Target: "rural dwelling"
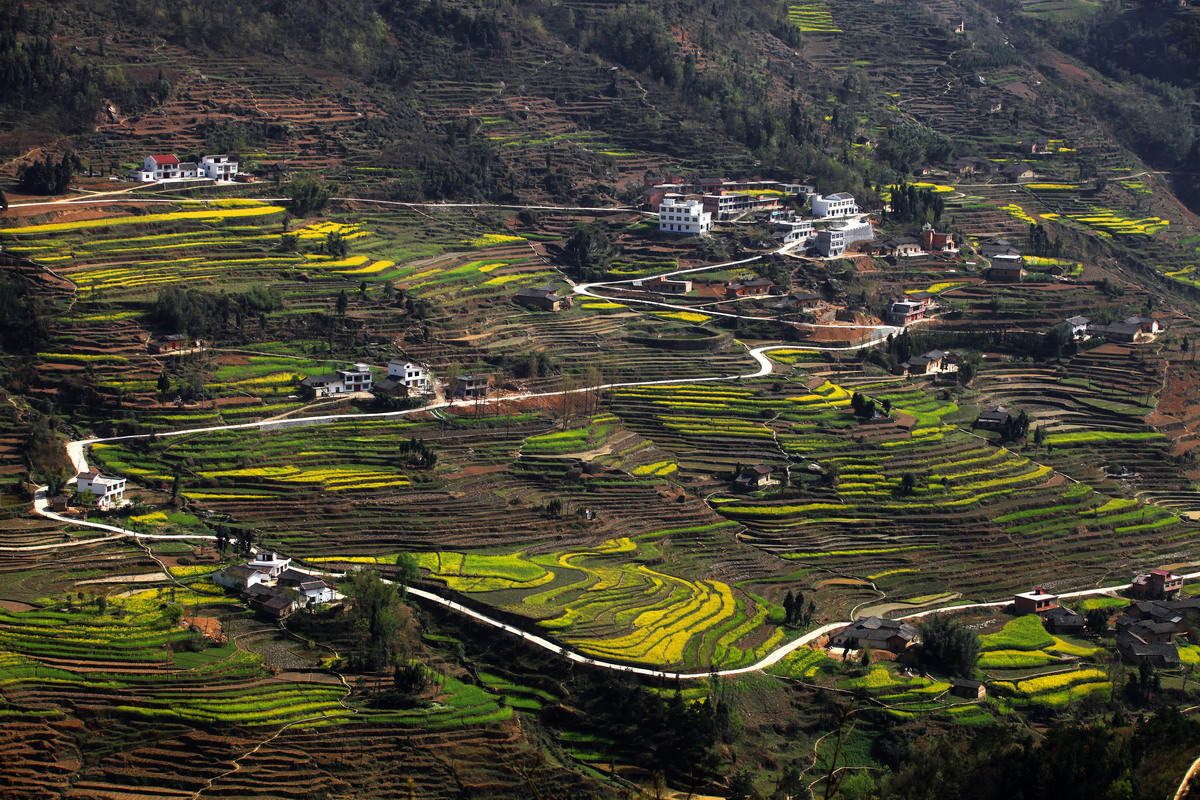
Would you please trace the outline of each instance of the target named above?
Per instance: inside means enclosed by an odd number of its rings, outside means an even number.
[[[1011,182],[1017,182],[1035,177],[1035,172],[1030,165],[1023,163],[1019,163],[1007,166],[1003,170],[1003,176]]]
[[[216,181],[233,181],[238,171],[238,162],[232,161],[228,155],[215,155],[203,156],[199,162],[181,162],[175,155],[166,154],[146,156],[141,169],[134,172],[132,178],[142,182],[206,178]]]
[[[515,303],[529,309],[553,312],[561,311],[565,307],[571,307],[570,299],[558,294],[556,289],[552,286],[547,285],[542,287],[524,288],[517,291],[513,298]]]
[[[1080,634],[1084,632],[1085,620],[1083,616],[1064,606],[1059,605],[1040,613],[1045,629],[1052,634]]]
[[[754,491],[779,482],[770,478],[774,468],[764,465],[756,465],[749,467],[742,468],[739,472],[734,481],[735,488],[742,491]]]
[[[725,296],[729,299],[750,296],[756,296],[767,295],[773,290],[774,286],[773,282],[768,279],[754,279],[747,281],[737,281],[727,284],[725,292]]]
[[[1166,667],[1175,667],[1181,664],[1177,645],[1174,642],[1174,637],[1181,629],[1176,623],[1141,620],[1126,614],[1118,618],[1116,622],[1117,631],[1116,642],[1118,650],[1125,659],[1133,663],[1147,662]]]
[[[1183,578],[1164,569],[1153,569],[1148,574],[1136,577],[1133,581],[1128,592],[1130,597],[1142,600],[1170,601],[1177,599],[1181,592],[1183,585]]]
[[[1121,321],[1127,325],[1137,325],[1141,333],[1151,335],[1159,333],[1164,329],[1158,320],[1150,317],[1131,316]]]
[[[881,256],[908,257],[923,255],[924,253],[918,240],[912,237],[906,236],[902,237],[892,237],[867,246],[868,250]]]
[[[50,511],[57,513],[65,513],[69,508],[66,496],[59,495],[52,498],[49,503]]]
[[[820,293],[812,292],[791,292],[775,307],[787,311],[797,311],[812,312],[823,306],[825,302],[823,297]]]
[[[923,249],[928,253],[941,252],[955,252],[959,249],[954,233],[938,233],[929,224],[922,229],[921,244]]]
[[[1069,329],[1070,337],[1076,340],[1080,340],[1087,337],[1088,325],[1091,323],[1089,318],[1077,315],[1065,319],[1062,324]]]
[[[486,397],[491,383],[491,375],[468,374],[459,376],[455,382],[454,397],[461,399],[480,399]]]
[[[223,569],[213,574],[212,580],[219,585],[240,593],[246,592],[251,586],[263,583],[265,579],[265,573],[246,565],[234,565]]]
[[[176,156],[169,154],[162,155],[151,155],[144,158],[143,168],[135,173],[136,178],[143,182],[150,182],[168,179],[176,179],[180,177],[179,160]]]
[[[987,277],[989,281],[1008,283],[1017,283],[1023,281],[1026,274],[1023,259],[1020,255],[1002,254],[993,257]]]
[[[233,181],[238,173],[239,163],[233,160],[226,154],[215,154],[202,157],[199,165],[199,169],[203,176],[216,181]]]
[[[1002,255],[1011,255],[1020,256],[1021,252],[1013,246],[1012,242],[1003,238],[998,238],[980,246],[979,251],[980,255],[989,259]]]
[[[160,337],[151,341],[148,346],[151,353],[158,354],[173,352],[183,350],[188,344],[186,338],[183,334],[172,334],[166,336]]]
[[[1031,155],[1036,155],[1051,153],[1051,148],[1049,140],[1045,138],[1035,138],[1024,142],[1024,151]]]
[[[387,377],[403,385],[410,394],[427,394],[431,389],[431,378],[427,367],[418,363],[406,361],[389,361],[387,369]]]
[[[813,222],[805,220],[780,220],[773,223],[773,238],[785,244],[809,239],[813,234]]]
[[[906,298],[892,298],[885,313],[885,322],[891,325],[906,326],[914,322],[925,318],[929,302],[927,298],[904,297]]]
[[[258,551],[252,560],[248,562],[247,566],[264,574],[267,579],[275,580],[289,567],[292,559],[271,551]]]
[[[1184,631],[1184,613],[1186,609],[1176,608],[1178,601],[1173,602],[1161,601],[1141,601],[1132,604],[1126,608],[1120,619],[1124,619],[1163,623],[1175,626],[1176,630]]]
[[[336,370],[336,372],[310,376],[301,381],[300,385],[302,393],[311,398],[320,398],[344,393],[372,391],[373,377],[369,364],[358,363],[349,369]]]
[[[294,590],[275,587],[265,587],[260,585],[252,587],[247,593],[247,598],[251,607],[274,619],[283,619],[290,615],[296,608],[296,594]]]
[[[718,221],[724,221],[732,219],[746,212],[763,209],[779,209],[780,201],[779,195],[767,194],[756,194],[752,192],[736,192],[730,193],[723,190],[713,194],[704,194],[702,200],[704,210]]]
[[[830,638],[830,647],[838,647],[846,649],[860,649],[868,645],[877,650],[884,650],[894,653],[902,653],[916,641],[918,634],[917,629],[903,621],[885,619],[875,616],[858,619]]]
[[[976,156],[967,156],[954,159],[949,166],[950,171],[960,176],[964,176],[978,174],[987,174],[993,172],[997,165],[992,161],[988,159]]]
[[[1057,595],[1046,593],[1042,587],[1036,587],[1031,591],[1014,595],[1013,602],[1017,614],[1041,614],[1054,608],[1058,607],[1058,599]]]
[[[675,279],[671,279],[663,277],[656,277],[645,283],[643,288],[664,294],[683,295],[690,293],[693,288],[693,284],[691,280]]]
[[[1088,332],[1102,336],[1109,341],[1132,343],[1145,338],[1142,327],[1137,324],[1122,322],[1103,325],[1089,325]]]
[[[955,678],[950,681],[951,685],[950,692],[953,696],[974,700],[981,700],[985,698],[987,693],[985,685],[979,681],[969,679]]]
[[[845,232],[840,229],[831,227],[817,232],[814,242],[814,246],[821,255],[828,258],[840,257],[844,252],[846,247]]]
[[[911,357],[900,365],[907,375],[930,375],[942,373],[957,372],[958,365],[953,354],[938,350],[932,350],[922,355]]]
[[[300,597],[300,604],[304,606],[310,606],[332,602],[337,596],[336,589],[323,579],[310,576],[310,580],[304,582],[295,587]]]
[[[76,494],[90,494],[95,496],[97,508],[101,510],[107,510],[123,503],[127,479],[105,476],[95,471],[87,471],[76,476]]]
[[[1010,412],[1005,406],[993,406],[980,413],[975,422],[974,427],[982,428],[986,430],[1001,430],[1008,422],[1011,416]]]
[[[659,207],[659,232],[664,233],[691,235],[707,235],[712,227],[712,215],[699,200],[665,197]]]
[[[852,216],[861,212],[853,196],[848,193],[836,193],[825,196],[818,194],[812,197],[812,216],[820,218],[830,218]]]

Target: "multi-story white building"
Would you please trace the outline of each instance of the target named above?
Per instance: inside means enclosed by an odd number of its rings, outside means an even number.
[[[827,228],[817,232],[815,239],[815,247],[824,257],[839,257],[844,253],[846,245],[844,232],[840,229],[834,228]]]
[[[667,197],[663,200],[659,210],[659,232],[689,235],[706,235],[712,228],[712,214],[704,209],[703,204],[697,200],[686,200]]]
[[[847,193],[837,193],[825,196],[818,194],[813,196],[812,203],[812,215],[820,218],[843,217],[858,214],[860,210],[853,196]]]
[[[230,159],[229,155],[221,154],[216,154],[201,157],[200,170],[204,176],[219,181],[233,181],[238,172],[239,163]]]
[[[79,473],[76,479],[76,490],[78,494],[89,493],[97,497],[97,507],[103,511],[119,505],[124,501],[124,493],[126,486],[126,479],[106,476],[94,471]]]
[[[841,221],[830,224],[828,228],[817,232],[815,239],[815,246],[820,253],[827,257],[839,257],[850,245],[863,241],[869,241],[874,238],[874,228],[868,219],[860,221]]]
[[[402,383],[407,389],[410,394],[425,394],[429,392],[431,383],[428,369],[423,365],[412,362],[391,361],[388,365],[387,376],[398,383]]]

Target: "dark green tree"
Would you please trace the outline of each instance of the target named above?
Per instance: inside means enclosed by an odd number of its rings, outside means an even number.
[[[968,677],[974,674],[980,650],[980,640],[978,634],[961,623],[945,614],[936,614],[920,624],[924,662],[929,665],[953,675]]]
[[[288,189],[289,203],[288,208],[291,213],[297,217],[307,217],[318,213],[324,209],[333,195],[333,186],[327,182],[309,175],[302,175],[291,182]]]

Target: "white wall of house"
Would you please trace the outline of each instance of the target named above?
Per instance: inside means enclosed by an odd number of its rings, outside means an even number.
[[[659,212],[659,232],[689,235],[703,235],[708,233],[712,226],[712,214],[704,210],[702,202],[695,200],[676,200],[672,198],[667,198],[662,202]]]
[[[124,494],[127,480],[118,478],[102,476],[86,477],[81,476],[77,478],[76,489],[78,493],[89,493],[97,497],[97,507],[101,509],[107,509],[121,504],[124,500]]]
[[[818,194],[812,198],[812,212],[813,216],[822,218],[841,217],[858,214],[860,210],[853,196],[844,193],[825,196]]]
[[[410,392],[426,393],[429,389],[430,383],[430,374],[425,366],[412,362],[405,362],[393,361],[388,364],[388,377],[404,384]]]

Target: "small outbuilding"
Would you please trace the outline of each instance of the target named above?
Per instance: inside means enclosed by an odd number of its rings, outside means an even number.
[[[985,698],[987,693],[986,687],[984,683],[976,680],[960,678],[955,678],[950,681],[951,686],[950,691],[953,696],[974,700],[981,700]]]

